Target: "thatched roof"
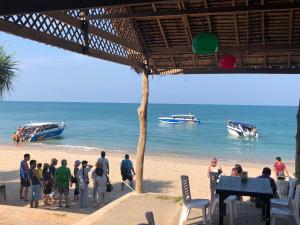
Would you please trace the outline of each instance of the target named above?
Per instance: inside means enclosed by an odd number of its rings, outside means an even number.
[[[141,1],[128,0],[118,1],[72,0],[74,1],[60,0],[61,4],[51,4],[49,0],[39,0],[40,4],[36,5],[34,0],[28,0],[18,8],[17,0],[9,0],[0,11],[0,30],[73,51],[131,66],[138,70],[145,67],[153,74],[200,73],[299,73],[300,69],[300,0],[224,0]],[[193,54],[191,45],[192,38],[197,34],[204,31],[212,32],[217,35],[220,45],[218,53],[204,56]],[[220,70],[218,66],[218,56],[229,52],[237,57],[237,69],[231,70]],[[27,13],[29,14],[7,15],[16,13]]]

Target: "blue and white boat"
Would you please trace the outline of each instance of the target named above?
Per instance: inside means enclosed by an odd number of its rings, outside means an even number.
[[[46,139],[57,137],[61,135],[64,130],[66,126],[66,122],[64,120],[61,124],[53,123],[50,122],[34,123],[24,125],[21,129],[21,139],[24,141],[30,142],[34,142]]]
[[[159,117],[158,120],[163,123],[169,123],[173,124],[182,123],[200,123],[200,120],[197,119],[195,115],[189,114],[175,114],[168,117]]]
[[[239,122],[229,121],[231,120],[227,121],[227,127],[228,133],[234,136],[241,137],[258,137],[258,133],[256,127],[253,125]]]

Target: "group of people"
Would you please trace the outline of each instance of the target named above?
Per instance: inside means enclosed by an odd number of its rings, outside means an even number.
[[[290,178],[290,176],[285,164],[282,162],[281,157],[276,157],[275,164],[274,162],[273,169],[275,174],[275,178],[274,180],[271,176],[271,169],[268,167],[263,168],[262,173],[258,178],[267,178],[270,180],[270,184],[273,191],[274,197],[284,198],[284,196],[288,196],[287,195],[289,188],[289,183],[286,179],[286,177]],[[211,197],[213,197],[215,193],[215,189],[219,180],[219,178],[223,173],[222,168],[217,165],[217,159],[213,158],[211,161],[207,171],[208,173],[208,178],[210,178]],[[235,164],[231,171],[231,176],[241,176],[243,172],[242,166],[239,164]]]
[[[62,199],[64,195],[66,209],[70,207],[69,194],[69,187],[75,186],[74,190],[73,201],[79,201],[79,207],[88,208],[88,197],[90,178],[93,182],[93,199],[95,207],[99,207],[105,204],[106,193],[111,192],[113,188],[110,182],[109,175],[109,162],[104,151],[102,151],[101,154],[94,166],[89,164],[86,160],[81,161],[77,159],[74,163],[73,174],[71,170],[67,167],[68,163],[66,159],[62,159],[60,167],[57,168],[58,160],[55,158],[52,159],[50,164],[46,163],[39,163],[35,160],[30,158],[30,154],[24,154],[24,158],[20,164],[20,179],[21,183],[20,192],[20,198],[28,202],[28,191],[31,186],[31,190],[30,207],[39,208],[39,201],[42,200],[42,194],[45,205],[58,202],[59,207],[62,207]],[[129,186],[133,191],[133,177],[135,173],[132,162],[127,153],[122,161],[121,160],[120,170],[122,178],[122,191],[127,180],[129,181]]]

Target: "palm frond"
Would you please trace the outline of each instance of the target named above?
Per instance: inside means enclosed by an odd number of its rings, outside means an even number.
[[[8,92],[12,90],[13,88],[13,84],[12,82],[13,80],[16,76],[17,67],[17,63],[14,59],[12,55],[7,54],[2,46],[0,46],[0,98],[2,98],[5,92]]]

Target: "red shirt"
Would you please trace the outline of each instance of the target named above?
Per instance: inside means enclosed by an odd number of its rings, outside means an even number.
[[[278,176],[278,174],[281,170],[282,171],[284,172],[286,167],[284,163],[276,162],[275,161],[274,167],[276,171],[276,176]]]

